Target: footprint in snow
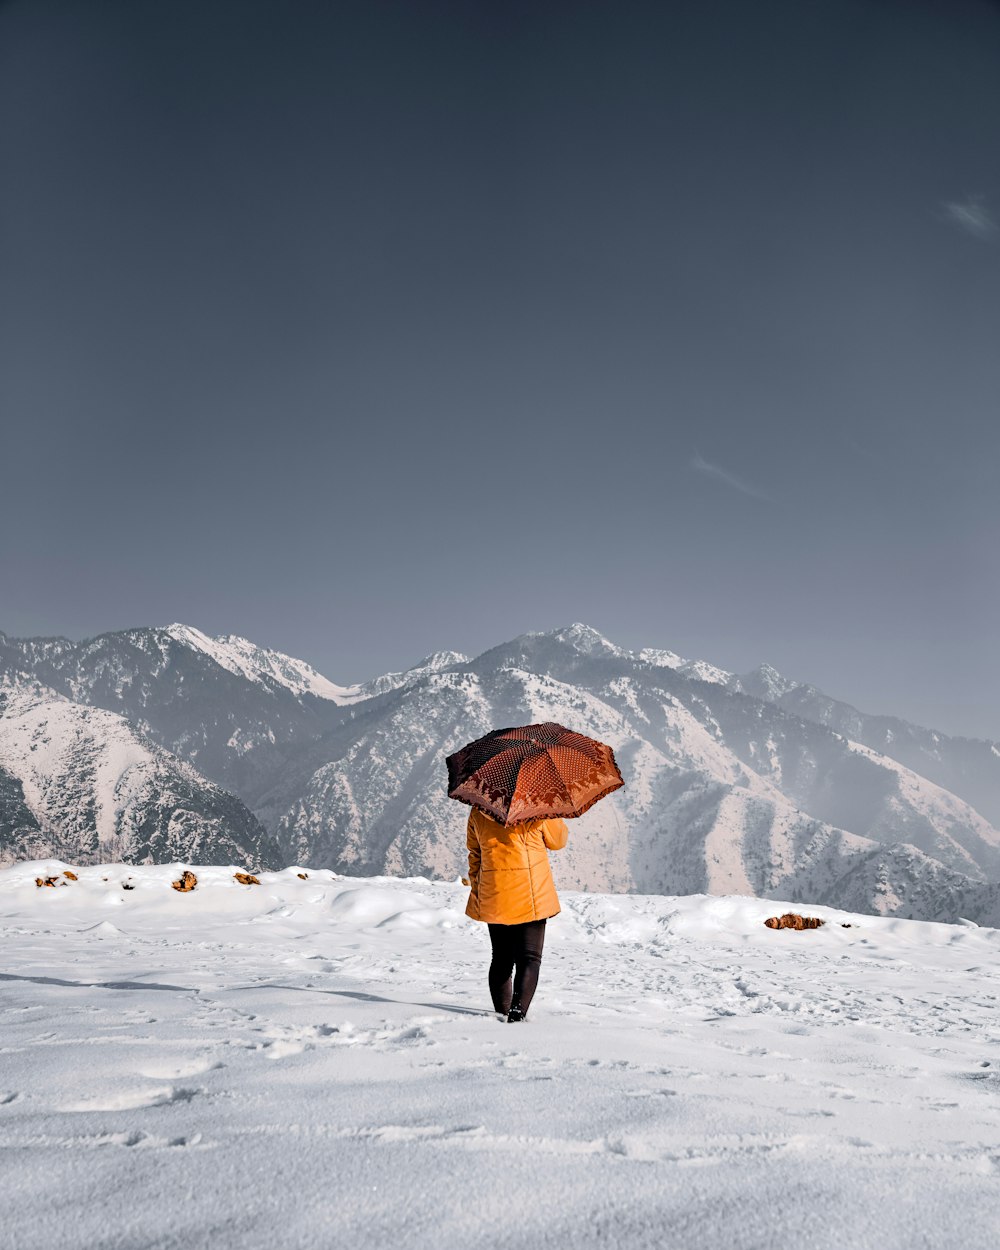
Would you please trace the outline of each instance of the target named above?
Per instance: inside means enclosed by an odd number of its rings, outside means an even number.
[[[174,1103],[190,1101],[203,1092],[197,1089],[168,1087],[166,1090],[161,1087],[156,1089],[142,1089],[97,1096],[65,1104],[54,1109],[69,1112],[107,1112],[133,1110],[169,1105]]]
[[[990,1068],[988,1061],[985,1066],[981,1065],[979,1070],[971,1072],[958,1074],[958,1079],[971,1083],[991,1092],[1000,1093],[1000,1071]]]
[[[138,1075],[151,1079],[171,1080],[178,1079],[188,1079],[225,1066],[222,1062],[207,1056],[201,1056],[185,1061],[165,1061],[160,1063],[152,1062],[138,1070]]]
[[[262,1047],[268,1059],[275,1060],[302,1053],[307,1049],[312,1049],[311,1044],[303,1041],[276,1039],[262,1043]]]
[[[195,1147],[203,1144],[202,1133],[197,1133],[185,1136],[165,1137],[134,1130],[129,1132],[104,1133],[91,1136],[65,1139],[61,1144],[65,1146],[81,1146],[89,1148],[101,1148],[111,1146],[150,1149],[164,1148]]]

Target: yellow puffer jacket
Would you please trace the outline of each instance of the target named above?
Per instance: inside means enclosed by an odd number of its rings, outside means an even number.
[[[471,919],[508,925],[524,923],[554,916],[560,909],[546,850],[559,850],[567,844],[568,830],[565,822],[559,819],[531,821],[508,828],[494,821],[480,809],[473,808],[468,820],[467,835],[470,893],[466,913]]]

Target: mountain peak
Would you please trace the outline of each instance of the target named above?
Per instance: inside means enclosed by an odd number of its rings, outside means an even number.
[[[750,673],[740,679],[741,684],[746,693],[770,700],[775,700],[799,687],[801,683],[786,678],[770,664],[762,663]]]
[[[464,664],[469,662],[470,657],[462,653],[452,650],[441,650],[431,654],[406,671],[410,673],[418,671],[439,671],[457,664]]]
[[[559,641],[564,642],[584,654],[591,655],[605,654],[618,656],[623,654],[622,650],[593,628],[581,622],[575,622],[570,625],[553,631],[549,636]]]
[[[385,673],[367,682],[361,688],[364,697],[379,695],[414,684],[423,677],[469,661],[469,657],[457,651],[446,650],[433,653],[404,671]]]
[[[639,650],[636,654],[638,660],[656,667],[678,668],[687,662],[675,652],[666,649],[646,647]]]

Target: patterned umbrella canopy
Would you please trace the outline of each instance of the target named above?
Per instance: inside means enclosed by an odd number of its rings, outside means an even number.
[[[611,747],[550,721],[543,723],[495,730],[448,757],[449,797],[480,808],[497,821],[509,827],[529,820],[555,817],[568,818],[579,816],[603,797],[624,784]]]

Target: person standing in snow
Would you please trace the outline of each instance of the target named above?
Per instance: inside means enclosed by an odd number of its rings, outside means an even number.
[[[470,894],[465,914],[488,925],[492,948],[488,982],[495,1011],[509,1022],[523,1022],[535,991],[543,949],[546,920],[561,911],[546,851],[565,848],[568,836],[567,824],[561,819],[541,819],[506,827],[475,806],[468,818],[467,837]]]

